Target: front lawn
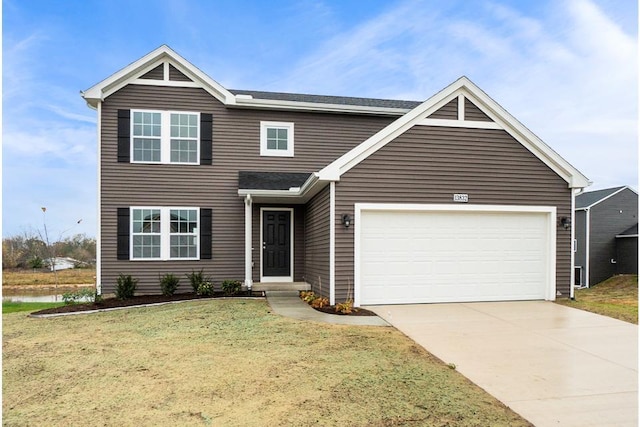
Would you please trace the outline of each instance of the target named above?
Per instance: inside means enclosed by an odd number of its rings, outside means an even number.
[[[575,291],[575,301],[567,300],[557,300],[560,304],[600,314],[633,323],[638,324],[638,275],[619,275],[586,289],[579,289]]]
[[[43,319],[27,318],[24,313],[3,314],[3,422],[7,425],[169,425],[279,426],[336,425],[363,426],[430,425],[445,426],[513,426],[530,425],[516,414],[393,328],[344,326],[299,321],[272,314],[267,303],[261,300],[215,300]]]
[[[62,302],[20,302],[2,301],[2,313],[4,314],[8,313],[23,312],[27,311],[32,312],[49,308],[62,306],[65,304]]]

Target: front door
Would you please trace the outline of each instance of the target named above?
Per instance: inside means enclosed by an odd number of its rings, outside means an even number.
[[[278,277],[284,280],[291,277],[291,210],[264,210],[262,214],[263,225],[262,270],[262,277]]]

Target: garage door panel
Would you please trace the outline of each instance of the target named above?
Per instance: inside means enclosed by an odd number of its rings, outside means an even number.
[[[548,212],[392,211],[362,211],[360,216],[359,272],[360,304],[371,304],[536,299],[544,299],[550,263]]]

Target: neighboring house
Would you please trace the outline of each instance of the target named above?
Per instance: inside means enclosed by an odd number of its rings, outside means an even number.
[[[202,269],[218,283],[224,279],[241,279],[249,287],[267,282],[305,282],[333,303],[353,298],[355,304],[544,299],[572,296],[572,231],[561,224],[571,219],[574,194],[588,185],[590,181],[464,76],[423,102],[264,92],[226,89],[165,45],[160,47],[81,94],[98,115],[99,189],[98,281],[103,293],[113,293],[118,273],[130,274],[139,279],[139,292],[159,293],[158,275],[171,272],[180,276]]]
[[[81,262],[72,258],[64,257],[56,257],[52,259],[50,258],[45,260],[45,265],[48,266],[51,271],[58,271],[62,270],[76,268],[74,267]]]
[[[617,187],[583,193],[577,196],[575,202],[575,236],[576,240],[575,269],[575,286],[586,287],[597,284],[616,274],[638,273],[637,232],[638,216],[638,192],[627,186]]]

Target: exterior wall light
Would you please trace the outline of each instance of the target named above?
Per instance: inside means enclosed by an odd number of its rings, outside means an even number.
[[[567,217],[563,217],[560,220],[560,224],[565,228],[563,229],[567,230],[570,228],[571,224],[571,218]]]
[[[352,219],[349,214],[343,214],[341,220],[341,221],[344,226],[344,227],[348,229],[352,223]]]

